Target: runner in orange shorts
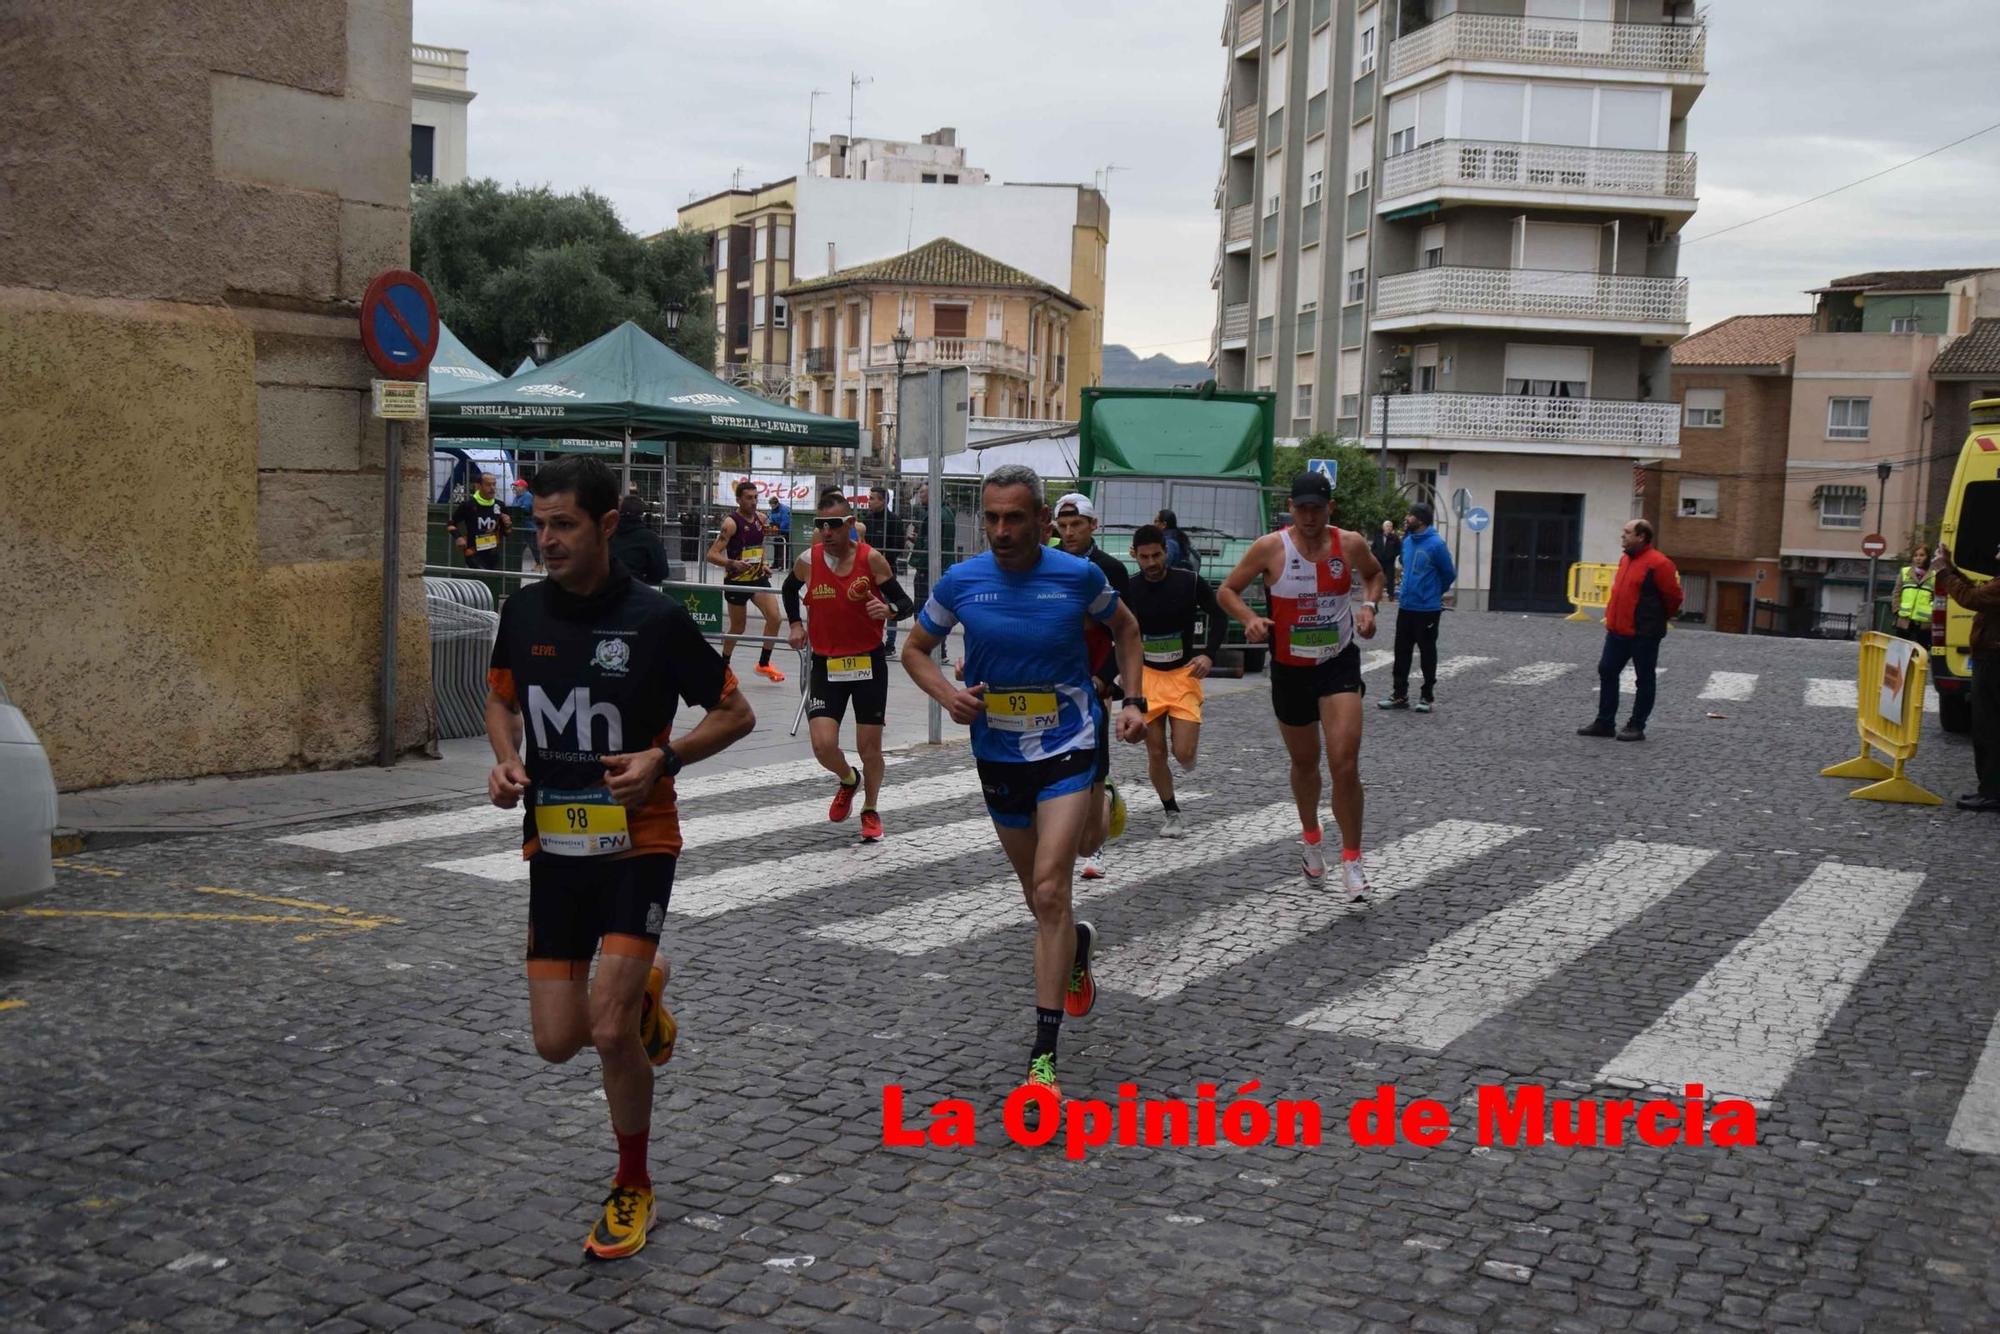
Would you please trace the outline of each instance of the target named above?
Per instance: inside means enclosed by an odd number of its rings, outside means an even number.
[[[1179,838],[1186,832],[1175,796],[1168,753],[1185,773],[1194,769],[1202,718],[1203,680],[1212,669],[1228,624],[1210,584],[1190,571],[1168,568],[1164,530],[1154,525],[1143,525],[1134,532],[1131,549],[1141,573],[1127,585],[1126,597],[1140,624],[1144,658],[1142,694],[1148,702],[1146,739],[1149,777],[1163,805],[1162,837]],[[1195,648],[1197,612],[1206,618],[1206,637],[1199,649]]]

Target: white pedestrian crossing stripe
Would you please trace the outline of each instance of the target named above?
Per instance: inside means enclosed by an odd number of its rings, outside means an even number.
[[[755,807],[681,821],[682,838],[688,847],[693,848],[824,822],[835,784],[828,773],[826,787],[811,797],[778,806]],[[981,792],[976,770],[962,769],[883,789],[877,811],[887,815],[972,796]],[[516,848],[501,852],[428,863],[428,867],[499,881],[525,881],[528,877],[527,865]]]
[[[1717,854],[1709,849],[1618,841],[1601,850],[1590,861],[1516,903],[1492,913],[1440,941],[1418,959],[1392,969],[1373,982],[1289,1021],[1295,1025],[1438,1051],[1530,993],[1684,883]]]
[[[1106,953],[1095,971],[1099,984],[1153,999],[1163,999],[1268,953],[1283,949],[1320,931],[1351,909],[1339,884],[1338,855],[1329,842],[1327,883],[1304,883],[1297,872],[1251,896],[1133,940]],[[1530,832],[1526,827],[1474,821],[1448,820],[1394,841],[1368,858],[1375,901],[1388,900],[1402,889],[1417,886]]]
[[[1759,677],[1756,673],[1717,671],[1711,673],[1703,690],[1697,698],[1702,701],[1741,701],[1750,699],[1755,691]]]
[[[2000,1019],[1996,1019],[1988,1037],[1979,1062],[1959,1104],[1947,1141],[1949,1146],[1970,1152],[2000,1154]]]
[[[1490,657],[1466,655],[1449,658],[1439,663],[1437,674],[1438,679],[1443,680],[1448,679],[1496,661]]]
[[[988,816],[981,814],[871,845],[855,843],[828,850],[817,850],[773,861],[762,861],[676,882],[670,909],[677,915],[706,918],[864,879],[878,883],[891,874],[917,869],[960,856],[983,853],[996,863],[1004,860]],[[1017,886],[1015,907],[1021,907]]]
[[[451,811],[273,838],[272,842],[331,852],[353,852],[447,838],[497,829],[519,829],[523,823],[521,809],[504,810],[489,803]],[[729,792],[742,792],[832,776],[812,758],[738,770],[691,770],[676,781],[677,800],[686,801]],[[907,762],[912,756],[887,756],[884,767]]]
[[[967,889],[940,894],[879,913],[829,923],[811,932],[817,937],[909,955],[927,953],[1030,922],[1017,881],[1010,872]],[[1159,841],[1134,849],[1128,840],[1106,845],[1107,880],[1075,882],[1072,903],[1080,905],[1126,891],[1136,892],[1166,876],[1192,870],[1216,861],[1231,860],[1263,844],[1296,835],[1299,821],[1295,804],[1288,800],[1242,815],[1230,815],[1180,841]],[[1199,799],[1201,794],[1183,793],[1183,802]]]
[[[1545,685],[1559,679],[1574,670],[1578,664],[1562,662],[1537,662],[1517,668],[1495,679],[1495,684],[1511,686],[1536,686]]]
[[[1769,1101],[1815,1044],[1914,897],[1925,876],[1920,872],[1890,871],[1830,862],[1822,862],[1787,899],[1665,1012],[1598,1072],[1598,1078],[1678,1090],[1686,1083],[1704,1084],[1711,1098],[1726,1094],[1758,1101]]]
[[[1393,651],[1375,650],[1364,655],[1361,671],[1365,674],[1389,665],[1393,660]]]
[[[1812,678],[1807,681],[1804,701],[1807,706],[1839,708],[1853,710],[1858,707],[1858,686],[1856,680],[1849,678],[1832,679],[1824,678]]]

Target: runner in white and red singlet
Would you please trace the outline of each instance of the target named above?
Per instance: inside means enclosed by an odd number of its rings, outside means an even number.
[[[1373,638],[1377,605],[1384,589],[1384,576],[1363,535],[1331,526],[1332,489],[1325,475],[1306,472],[1294,482],[1291,492],[1292,526],[1258,539],[1218,590],[1218,603],[1243,625],[1249,643],[1270,643],[1272,701],[1288,756],[1290,783],[1301,821],[1303,874],[1312,882],[1324,879],[1325,862],[1318,810],[1322,740],[1332,783],[1331,807],[1342,836],[1343,878],[1350,900],[1365,900],[1370,888],[1362,860],[1363,793],[1358,766],[1364,689],[1356,637]],[[1242,599],[1243,590],[1260,577],[1266,587],[1270,616],[1257,616]],[[1357,609],[1350,598],[1358,575],[1367,599]]]

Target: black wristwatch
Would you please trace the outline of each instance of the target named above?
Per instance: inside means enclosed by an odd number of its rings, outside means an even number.
[[[1127,707],[1134,707],[1143,713],[1148,711],[1150,705],[1144,696],[1129,696],[1121,699],[1121,709]]]
[[[665,762],[662,776],[669,778],[676,776],[683,767],[683,762],[670,745],[664,743],[656,747],[662,754]]]

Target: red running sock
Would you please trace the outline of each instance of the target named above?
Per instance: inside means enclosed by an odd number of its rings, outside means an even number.
[[[1349,862],[1361,860],[1362,853],[1358,848],[1352,849],[1343,848],[1342,857],[1343,862]]]
[[[1322,830],[1318,828],[1313,829],[1302,831],[1302,838],[1307,845],[1316,846],[1322,842]]]
[[[629,1135],[618,1132],[613,1128],[618,1148],[618,1166],[614,1185],[621,1187],[639,1189],[650,1188],[651,1184],[647,1161],[649,1132],[643,1131]]]

